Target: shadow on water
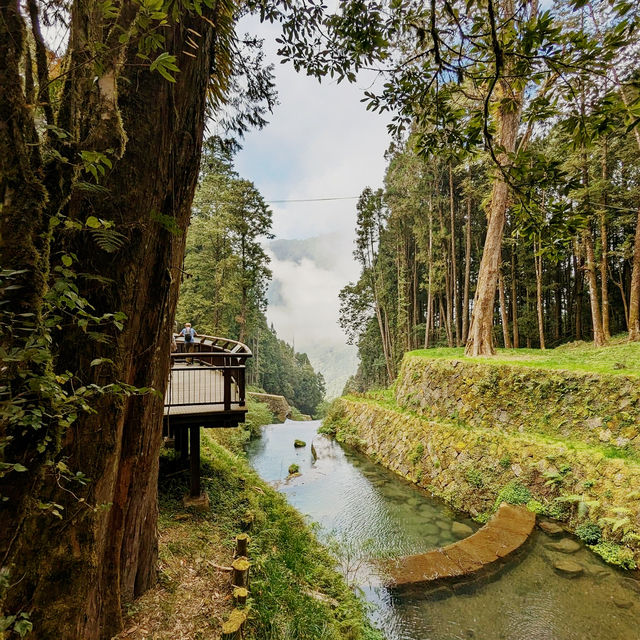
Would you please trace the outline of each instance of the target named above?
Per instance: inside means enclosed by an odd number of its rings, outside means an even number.
[[[607,565],[584,547],[568,556],[547,547],[556,542],[538,530],[515,560],[473,582],[395,592],[384,586],[384,559],[424,552],[448,544],[477,529],[477,525],[384,468],[353,452],[344,450],[335,442],[325,440],[318,448],[318,459],[314,460],[311,445],[321,422],[288,422],[263,428],[263,437],[251,443],[248,450],[249,460],[260,475],[286,495],[288,501],[318,526],[319,536],[335,549],[346,578],[361,589],[372,606],[371,617],[390,640],[589,640],[640,640],[637,618],[640,613],[640,584]],[[557,573],[553,565],[561,559],[569,559],[583,567],[582,575],[571,579]],[[288,466],[293,463],[299,464],[301,475],[288,479]],[[305,448],[294,449],[294,438],[306,441]]]

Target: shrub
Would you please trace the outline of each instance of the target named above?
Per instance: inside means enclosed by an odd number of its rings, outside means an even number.
[[[633,555],[630,549],[609,541],[602,541],[595,545],[591,545],[590,548],[604,559],[607,563],[621,567],[625,569],[632,570],[637,568]]]
[[[602,534],[602,529],[596,524],[589,521],[578,526],[575,531],[578,538],[588,545],[595,545],[601,542]]]
[[[481,472],[476,469],[472,468],[467,470],[465,475],[466,479],[469,483],[471,485],[477,488],[480,488],[484,486],[484,479]]]
[[[546,513],[546,508],[544,504],[537,500],[533,499],[527,502],[526,505],[527,509],[538,515],[542,515]]]
[[[508,454],[499,460],[499,462],[500,466],[504,469],[506,469],[510,466],[512,461],[510,456]]]
[[[494,510],[498,508],[502,502],[505,502],[516,505],[521,504],[527,504],[532,498],[531,493],[527,487],[517,482],[511,482],[503,487],[498,494],[494,507]]]

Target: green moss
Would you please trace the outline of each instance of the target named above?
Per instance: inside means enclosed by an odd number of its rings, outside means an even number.
[[[416,465],[422,458],[424,454],[424,447],[423,443],[418,443],[411,453],[409,458],[413,465]]]
[[[630,570],[636,569],[637,567],[633,554],[630,549],[609,541],[604,541],[594,545],[590,545],[590,548],[604,559],[607,563],[621,567]]]
[[[511,457],[508,455],[500,459],[499,462],[500,466],[504,469],[505,469],[509,468],[512,462]]]
[[[288,472],[290,476],[299,472],[299,465],[298,465],[294,463],[288,467]]]

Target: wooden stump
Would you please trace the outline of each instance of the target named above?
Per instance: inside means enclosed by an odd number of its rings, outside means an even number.
[[[252,527],[255,519],[255,515],[251,511],[247,511],[241,520],[242,529],[245,531],[249,531]]]
[[[222,626],[222,631],[221,640],[241,640],[242,636],[242,630],[247,618],[247,614],[245,611],[238,609],[234,609],[230,614],[228,619]]]
[[[236,536],[236,546],[235,557],[248,557],[248,544],[250,540],[249,535],[245,533],[241,533]]]
[[[233,596],[235,600],[238,605],[245,605],[247,600],[248,594],[248,590],[243,587],[234,587],[233,592]]]
[[[232,564],[233,571],[232,578],[232,585],[238,587],[243,587],[248,589],[248,583],[250,563],[246,557],[238,557]]]

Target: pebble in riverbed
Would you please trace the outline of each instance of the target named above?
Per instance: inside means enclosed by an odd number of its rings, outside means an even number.
[[[562,527],[556,523],[548,521],[539,521],[538,525],[542,531],[544,531],[547,535],[552,536],[556,536],[560,535],[565,532]]]
[[[554,542],[545,545],[548,549],[562,553],[569,554],[575,553],[581,548],[581,544],[574,540],[568,539],[570,538],[567,538]]]
[[[584,572],[584,568],[579,564],[571,560],[565,559],[561,559],[553,562],[554,569],[567,577],[576,577],[580,575]]]
[[[469,536],[473,533],[473,529],[469,526],[465,524],[458,522],[454,522],[451,526],[451,531],[454,536],[460,539],[465,538]]]

